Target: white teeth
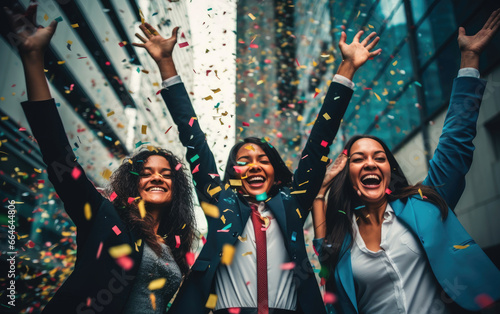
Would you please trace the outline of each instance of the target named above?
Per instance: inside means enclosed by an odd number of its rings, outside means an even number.
[[[368,175],[364,177],[363,176],[362,180],[371,179],[375,179],[380,180],[380,177],[376,175]]]
[[[165,192],[166,190],[164,188],[158,187],[153,187],[149,188],[149,191],[161,191]]]
[[[265,181],[265,178],[260,176],[254,176],[256,177],[252,177],[246,180],[249,182],[258,181]]]

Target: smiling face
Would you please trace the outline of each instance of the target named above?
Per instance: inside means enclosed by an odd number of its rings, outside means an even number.
[[[269,158],[262,149],[262,148],[257,145],[248,143],[241,147],[238,151],[236,157],[237,165],[235,169],[242,182],[241,190],[246,194],[250,195],[253,198],[265,192],[269,192],[274,183],[275,175],[274,168],[271,163]]]
[[[140,174],[140,179],[138,187],[139,194],[148,206],[166,206],[170,204],[172,200],[172,190],[171,169],[170,164],[164,157],[156,155],[151,155],[144,164],[144,167]]]
[[[368,138],[363,138],[356,141],[351,147],[350,152],[349,173],[351,181],[355,190],[361,192],[361,199],[368,204],[378,204],[386,201],[386,194],[385,192],[389,185],[391,178],[391,167],[383,147],[380,143],[375,140]]]

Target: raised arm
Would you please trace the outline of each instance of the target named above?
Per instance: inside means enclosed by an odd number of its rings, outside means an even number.
[[[341,37],[339,44],[343,59],[334,78],[334,82],[330,85],[322,107],[310,134],[304,149],[297,169],[294,175],[293,188],[294,191],[308,190],[304,193],[300,193],[295,195],[301,205],[302,217],[305,219],[321,186],[324,177],[328,159],[329,149],[338,130],[342,119],[348,105],[353,92],[352,88],[345,86],[350,83],[355,73],[367,60],[380,54],[381,49],[370,52],[375,47],[379,40],[374,31],[362,41],[359,40],[363,32],[361,31],[356,34],[351,44],[345,43],[346,35],[343,31]],[[337,83],[346,81],[349,83]]]
[[[28,122],[41,150],[44,162],[47,166],[48,177],[65,206],[65,210],[78,228],[78,239],[80,245],[84,235],[89,228],[93,218],[104,198],[97,191],[85,175],[83,168],[76,162],[76,158],[66,136],[63,125],[48,86],[44,72],[44,54],[57,27],[57,22],[53,21],[45,28],[35,28],[35,24],[37,5],[31,2],[25,14],[14,13],[9,8],[4,8],[10,24],[11,30],[17,35],[18,49],[23,64],[26,82],[28,101],[22,103]],[[87,203],[90,209],[86,217],[84,208]]]
[[[452,211],[458,202],[465,188],[465,176],[470,168],[472,161],[474,146],[472,142],[476,134],[476,125],[480,106],[485,87],[486,81],[479,79],[478,65],[480,55],[500,27],[500,9],[496,9],[491,15],[480,31],[472,36],[467,36],[463,27],[459,28],[458,42],[461,53],[461,70],[458,78],[454,81],[450,103],[438,145],[430,162],[428,175],[423,182],[423,184],[435,187],[438,192],[445,200]],[[469,74],[461,75],[466,68],[472,68],[472,74],[477,73],[477,78]]]
[[[178,82],[163,89],[161,93],[172,117],[178,128],[179,136],[183,146],[187,147],[186,157],[190,165],[195,186],[198,194],[199,200],[212,203],[216,202],[216,197],[221,188],[221,181],[219,177],[209,175],[218,173],[215,160],[204,135],[199,125],[197,117],[186,90],[184,84],[180,83],[172,56],[173,50],[177,41],[177,33],[178,27],[174,28],[171,38],[166,39],[159,35],[155,28],[146,23],[139,26],[146,38],[137,33],[136,36],[144,43],[133,43],[134,46],[145,48],[158,65],[163,81],[170,79],[178,79]]]

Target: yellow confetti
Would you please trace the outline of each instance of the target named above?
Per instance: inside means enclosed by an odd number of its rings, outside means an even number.
[[[397,82],[398,85],[402,85],[405,83],[403,82],[405,81],[401,80]]]
[[[470,245],[464,245],[466,246],[459,245],[455,245],[453,246],[455,249],[459,249],[459,250],[468,248]]]
[[[391,64],[394,66],[396,66],[398,64],[398,60],[396,60]]]
[[[70,40],[68,40],[67,43],[71,45],[74,43]]]
[[[259,85],[263,84],[265,81],[266,80],[259,80],[259,82],[258,80],[256,84]]]
[[[107,112],[107,117],[108,117],[114,114],[116,112],[112,111],[108,113]]]
[[[45,22],[46,21],[50,18],[49,17],[46,13],[43,18],[44,18]]]
[[[238,236],[238,239],[242,242],[248,241],[247,240],[247,236],[244,237]]]
[[[210,309],[214,309],[216,305],[217,301],[217,295],[213,294],[210,294],[207,300],[205,307]]]
[[[255,151],[254,147],[252,145],[249,145],[245,146],[245,149]]]
[[[210,196],[213,197],[213,195],[214,195],[221,191],[223,189],[219,186],[216,186],[216,187],[210,190],[209,191],[210,185],[208,189],[207,190],[207,194],[208,192]]]
[[[322,116],[326,119],[324,120],[329,120],[332,118],[327,114],[329,113],[326,113]]]
[[[223,224],[226,224],[226,219],[223,214],[220,218],[222,220]]]
[[[302,194],[306,193],[307,190],[300,190],[298,191],[294,191],[289,194]]]
[[[116,258],[114,259],[119,258],[131,254],[132,250],[130,246],[130,245],[125,243],[117,246],[110,247],[108,251],[111,257]]]
[[[302,183],[299,184],[299,186],[301,186],[308,183],[309,181],[310,180],[306,181]]]
[[[186,224],[184,224],[181,229],[184,229],[186,226]]]
[[[91,207],[89,203],[87,203],[89,202],[85,203],[84,208],[84,213],[86,220],[90,221],[89,220],[91,219],[92,215]]]
[[[73,24],[71,24],[71,27],[74,28],[78,28],[79,26],[79,24],[77,23]]]
[[[148,288],[149,290],[154,291],[152,290],[157,290],[163,288],[166,282],[166,278],[159,278],[154,280],[153,280],[149,283]]]
[[[34,171],[38,173],[41,173],[41,169],[34,168]],[[1,144],[0,143],[0,145],[1,145]]]
[[[154,311],[156,310],[156,298],[154,293],[151,293],[150,296],[151,304]]]
[[[154,82],[152,85],[156,87],[159,87],[159,83],[158,82]]]
[[[220,92],[222,90],[219,88],[215,89],[212,89],[213,92],[216,93]]]
[[[248,13],[248,16],[253,20],[257,19],[256,18],[252,13]]]
[[[299,218],[301,218],[302,220],[302,218],[299,208],[297,208],[296,211],[299,216]]]
[[[141,20],[141,24],[144,24],[145,23],[145,19],[143,13],[141,9],[139,9],[139,12]]]
[[[144,200],[141,200],[140,202],[139,200],[138,207],[141,218],[144,218],[146,215],[145,203]]]
[[[226,191],[230,186],[230,184],[228,183],[226,183],[225,188]]]
[[[374,94],[378,100],[379,101],[381,101],[381,97],[376,93],[374,91]]]
[[[206,216],[212,217],[214,218],[218,218],[220,217],[220,213],[218,207],[214,205],[210,204],[206,202],[201,202],[201,204],[200,204]]]
[[[142,125],[142,129],[141,130],[142,134],[147,134],[147,125]]]
[[[230,179],[229,182],[231,186],[242,186],[242,181],[238,179]]]
[[[330,159],[326,156],[322,156],[321,161],[326,162]]]
[[[303,116],[302,115],[298,115],[297,117],[297,121],[299,122],[303,120]]]
[[[253,254],[250,250],[249,252],[246,252],[241,255],[243,256],[252,255]]]
[[[204,98],[203,99],[208,101],[209,100],[213,99],[214,98],[210,95]]]
[[[222,252],[221,263],[225,265],[231,265],[234,255],[235,251],[235,247],[229,244],[224,244]]]
[[[109,180],[110,176],[112,175],[112,171],[106,168],[101,174],[101,175],[104,179]]]
[[[66,62],[64,61],[57,61],[57,64],[60,65],[64,64]]]

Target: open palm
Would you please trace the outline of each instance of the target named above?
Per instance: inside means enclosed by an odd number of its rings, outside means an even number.
[[[172,56],[173,50],[177,41],[177,32],[180,27],[175,27],[172,32],[172,36],[169,38],[163,38],[149,23],[143,23],[139,27],[143,32],[146,38],[142,37],[141,35],[136,33],[136,37],[140,39],[144,43],[133,43],[134,46],[145,48],[153,59],[158,62],[164,58],[168,58]]]
[[[373,40],[372,40],[377,34],[373,32],[360,42],[360,38],[364,31],[359,31],[354,37],[351,44],[346,44],[346,38],[347,36],[345,32],[342,32],[341,37],[339,43],[339,47],[344,61],[349,62],[357,69],[363,65],[368,59],[376,56],[380,54],[381,49],[370,52],[377,44],[379,41],[379,37],[377,37]]]
[[[475,53],[479,55],[484,49],[491,40],[491,39],[500,27],[500,9],[496,9],[490,16],[480,31],[478,31],[475,35],[467,36],[464,28],[462,27],[459,28],[458,42],[460,50],[463,52],[468,51]]]

